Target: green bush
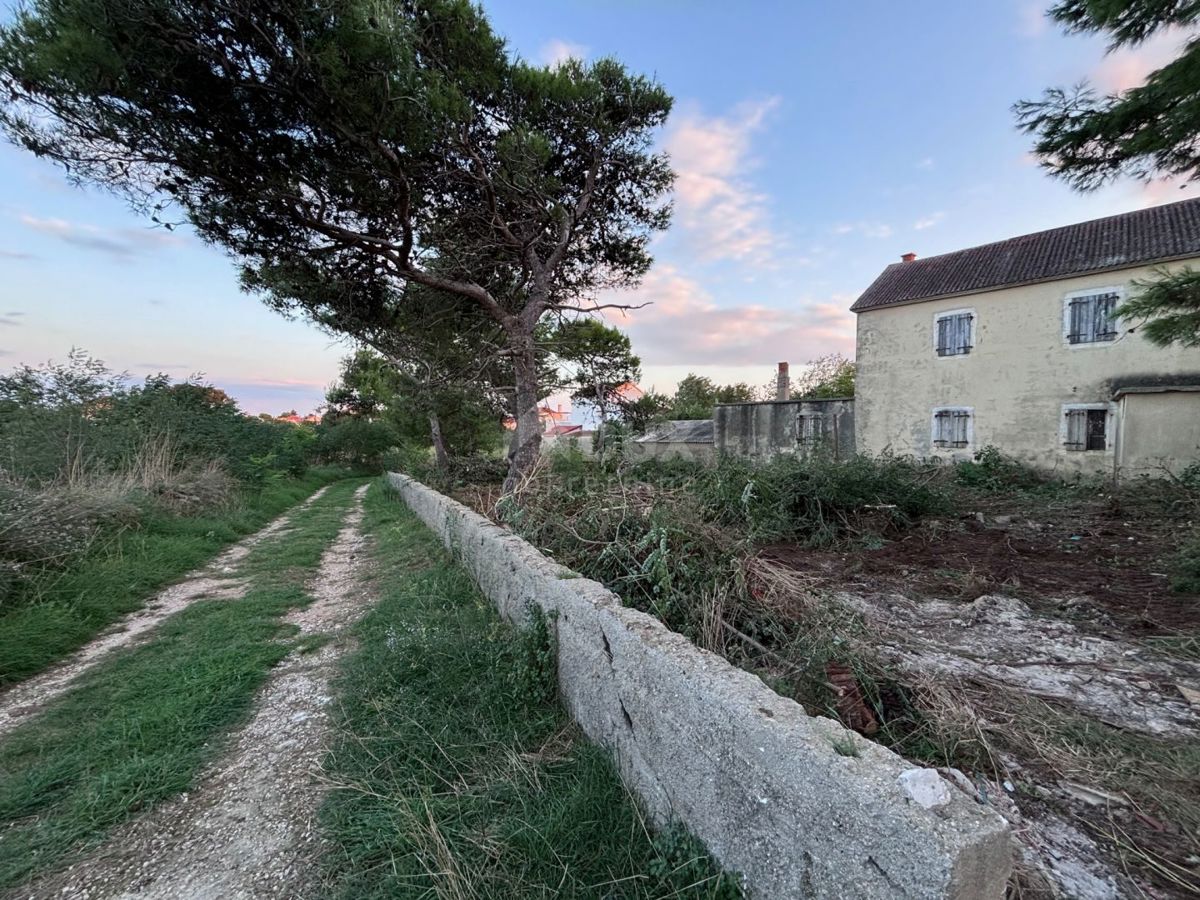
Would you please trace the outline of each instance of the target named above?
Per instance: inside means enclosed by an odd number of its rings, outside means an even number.
[[[949,502],[946,492],[934,484],[936,471],[912,460],[886,455],[874,458],[861,456],[842,461],[825,456],[795,457],[785,455],[763,464],[725,457],[714,470],[705,470],[697,479],[696,491],[704,508],[715,523],[743,528],[751,539],[759,541],[797,539],[811,546],[825,545],[850,532],[908,525],[924,516],[945,511]]]
[[[82,476],[122,474],[145,463],[148,448],[166,458],[157,461],[177,470],[206,467],[216,462],[238,479],[253,485],[262,484],[265,468],[296,476],[306,469],[308,448],[296,426],[243,415],[232,398],[216,387],[196,381],[174,383],[164,375],[152,376],[135,385],[78,350],[65,363],[18,367],[0,377],[0,461],[8,477],[36,484],[75,482]]]
[[[399,443],[393,427],[386,422],[369,420],[361,417],[345,417],[322,427],[316,436],[315,449],[318,458],[326,462],[343,464],[359,470],[381,473],[386,454]]]
[[[1185,593],[1200,593],[1200,528],[1193,531],[1189,538],[1184,542],[1175,556],[1171,568],[1171,577],[1170,586],[1173,591]]]
[[[1046,476],[1012,458],[1005,455],[995,446],[989,445],[976,452],[971,462],[963,461],[956,464],[955,471],[956,481],[965,486],[990,491],[1000,491],[1015,488],[1035,488],[1047,482]]]

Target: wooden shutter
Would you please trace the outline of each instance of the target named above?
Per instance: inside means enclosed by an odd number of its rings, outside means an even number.
[[[1099,295],[1094,300],[1094,307],[1092,332],[1092,339],[1096,341],[1113,340],[1116,336],[1115,310],[1117,298],[1116,294]]]
[[[1066,439],[1063,445],[1070,450],[1084,450],[1086,446],[1087,409],[1075,409],[1066,411]]]
[[[934,444],[940,446],[945,446],[951,439],[951,412],[943,410],[936,413],[934,417]]]
[[[800,414],[800,439],[803,446],[810,448],[820,444],[824,436],[824,417],[820,414]]]
[[[940,357],[952,354],[952,343],[951,339],[952,321],[950,317],[944,317],[937,320],[937,352]]]
[[[953,445],[959,447],[964,447],[968,445],[969,441],[969,431],[970,413],[964,410],[960,410],[952,412],[953,436]]]
[[[956,316],[957,328],[957,338],[956,345],[958,353],[963,354],[969,353],[972,348],[971,335],[971,326],[973,317],[969,314],[964,314]]]
[[[1087,340],[1084,334],[1087,305],[1087,298],[1077,298],[1071,300],[1069,304],[1069,326],[1068,339],[1071,344],[1078,343]]]

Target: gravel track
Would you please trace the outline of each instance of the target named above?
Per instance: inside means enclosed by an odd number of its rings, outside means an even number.
[[[0,737],[27,721],[52,700],[66,692],[78,678],[113,651],[132,645],[166,619],[200,599],[232,600],[242,597],[246,586],[237,576],[237,567],[258,544],[283,532],[293,516],[325,493],[328,487],[322,487],[301,503],[260,530],[228,548],[205,567],[185,576],[184,580],[161,591],[141,609],[111,626],[59,665],[17,684],[0,694]]]

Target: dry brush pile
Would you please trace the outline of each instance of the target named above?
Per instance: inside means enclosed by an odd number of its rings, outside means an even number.
[[[1118,506],[1121,517],[1154,519],[1164,533],[1186,530],[1200,507],[1200,487],[1188,479],[1140,484],[1124,492],[1050,482],[994,453],[954,471],[901,459],[783,460],[757,467],[728,459],[711,470],[680,462],[600,469],[566,453],[548,459],[508,498],[485,486],[460,491],[460,498],[515,530],[562,564],[608,585],[629,604],[655,615],[699,644],[758,674],[814,714],[829,715],[918,762],[943,768],[964,789],[1007,814],[1026,847],[1017,887],[1026,896],[1102,896],[1134,885],[1148,896],[1184,896],[1198,888],[1200,765],[1196,696],[1183,693],[1200,678],[1194,634],[1151,639],[1074,620],[1074,599],[1057,618],[981,581],[981,589],[942,598],[884,590],[840,590],[803,568],[804,554],[867,554],[923,528],[956,528],[962,511],[1018,504],[1043,517],[1086,504]],[[1160,548],[1164,566],[1188,556],[1186,549]]]

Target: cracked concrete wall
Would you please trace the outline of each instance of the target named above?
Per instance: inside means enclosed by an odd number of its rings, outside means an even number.
[[[850,458],[855,452],[854,401],[851,397],[842,399],[773,401],[716,405],[714,412],[715,447],[718,453],[766,460],[782,454],[807,454],[818,448],[840,459]],[[802,420],[809,416],[817,421],[817,436],[806,440]]]
[[[825,717],[810,717],[798,704],[771,691],[760,679],[697,647],[644,613],[623,607],[616,594],[545,557],[520,537],[406,476],[392,473],[387,478],[411,509],[451,548],[485,594],[509,621],[522,625],[532,602],[554,617],[557,644],[561,699],[588,736],[612,751],[626,782],[657,822],[680,821],[729,869],[742,873],[752,898],[1003,898],[1013,851],[1005,821],[930,770],[919,768]]]

